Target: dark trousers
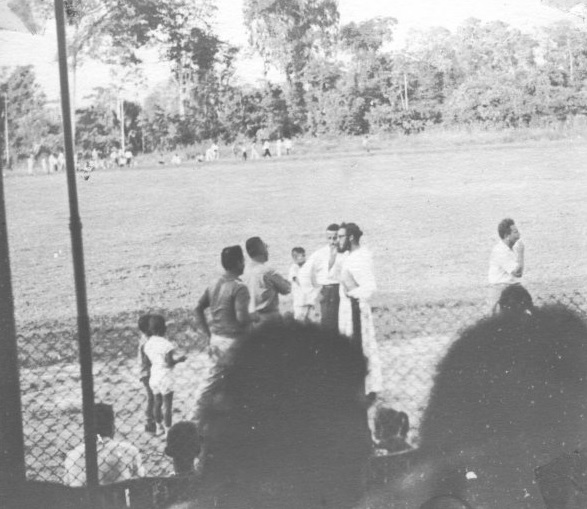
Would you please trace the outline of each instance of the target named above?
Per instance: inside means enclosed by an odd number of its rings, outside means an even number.
[[[361,314],[359,300],[354,298],[350,298],[351,303],[351,307],[353,328],[351,342],[362,350]]]
[[[339,285],[329,285],[321,287],[321,298],[320,302],[321,316],[321,324],[323,328],[333,330],[338,332],[338,318],[340,297],[339,294]]]

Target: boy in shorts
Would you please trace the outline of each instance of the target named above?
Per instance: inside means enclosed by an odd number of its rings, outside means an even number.
[[[166,327],[165,320],[162,315],[150,315],[148,322],[148,332],[149,338],[144,347],[144,351],[151,365],[149,384],[154,396],[153,416],[158,428],[158,433],[167,433],[172,423],[172,409],[174,384],[173,369],[175,365],[186,360],[185,354],[175,359],[175,352],[177,345],[165,338]]]

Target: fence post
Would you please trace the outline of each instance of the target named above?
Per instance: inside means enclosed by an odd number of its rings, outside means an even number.
[[[59,69],[61,90],[62,120],[63,124],[67,179],[69,196],[70,222],[78,320],[78,334],[82,392],[86,470],[86,480],[92,502],[95,505],[98,482],[97,449],[94,419],[94,398],[91,343],[89,320],[87,304],[83,250],[82,228],[79,212],[77,195],[73,132],[72,127],[67,61],[64,4],[63,0],[54,0],[57,33]]]
[[[11,277],[4,192],[2,159],[0,155],[0,507],[6,507],[18,497],[17,490],[22,489],[26,479],[21,405],[20,394],[20,385],[13,297],[11,282]]]

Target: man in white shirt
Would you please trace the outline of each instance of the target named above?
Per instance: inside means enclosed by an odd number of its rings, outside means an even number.
[[[326,231],[328,244],[312,254],[306,263],[309,272],[313,287],[321,289],[318,298],[320,304],[321,320],[321,324],[324,328],[328,328],[337,331],[338,327],[339,303],[339,273],[342,257],[338,250],[338,235],[339,225],[334,223],[328,226]]]
[[[367,374],[365,382],[365,394],[374,401],[376,396],[383,388],[381,364],[375,334],[371,304],[371,299],[376,289],[371,252],[367,248],[360,246],[360,239],[363,233],[355,223],[342,223],[338,232],[339,253],[348,253],[342,261],[340,271],[340,290],[339,329],[340,333],[349,337],[360,346],[367,361]]]
[[[114,412],[111,405],[97,403],[94,408],[96,437],[97,441],[98,474],[100,484],[109,484],[145,476],[145,471],[140,453],[136,447],[126,442],[114,439]],[[86,486],[85,444],[83,443],[67,453],[64,464],[64,484],[71,486]]]
[[[488,301],[491,314],[496,311],[496,306],[503,290],[508,286],[520,284],[524,268],[524,246],[520,238],[519,231],[512,218],[506,218],[501,221],[498,226],[498,232],[500,239],[492,250],[490,258],[488,275],[489,289],[489,296]]]

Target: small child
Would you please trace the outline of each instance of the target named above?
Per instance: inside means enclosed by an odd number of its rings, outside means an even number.
[[[149,383],[154,396],[153,416],[159,433],[167,433],[172,423],[173,384],[173,369],[175,365],[186,360],[185,354],[175,359],[175,352],[177,345],[165,338],[166,327],[165,320],[162,315],[150,315],[148,322],[148,332],[149,338],[144,347],[144,352],[151,364],[151,370]]]
[[[148,333],[149,320],[150,314],[146,314],[139,317],[138,326],[141,335],[139,341],[138,355],[139,379],[145,388],[147,396],[147,404],[145,414],[146,418],[145,431],[149,433],[155,434],[157,430],[153,414],[154,396],[149,383],[151,367],[151,364],[144,351],[144,347],[149,338]]]
[[[291,252],[293,263],[290,268],[288,278],[292,285],[292,290],[294,317],[296,320],[305,321],[309,320],[314,309],[314,305],[316,297],[316,292],[311,282],[311,276],[308,270],[303,270],[306,260],[305,249],[301,247],[294,247]]]

